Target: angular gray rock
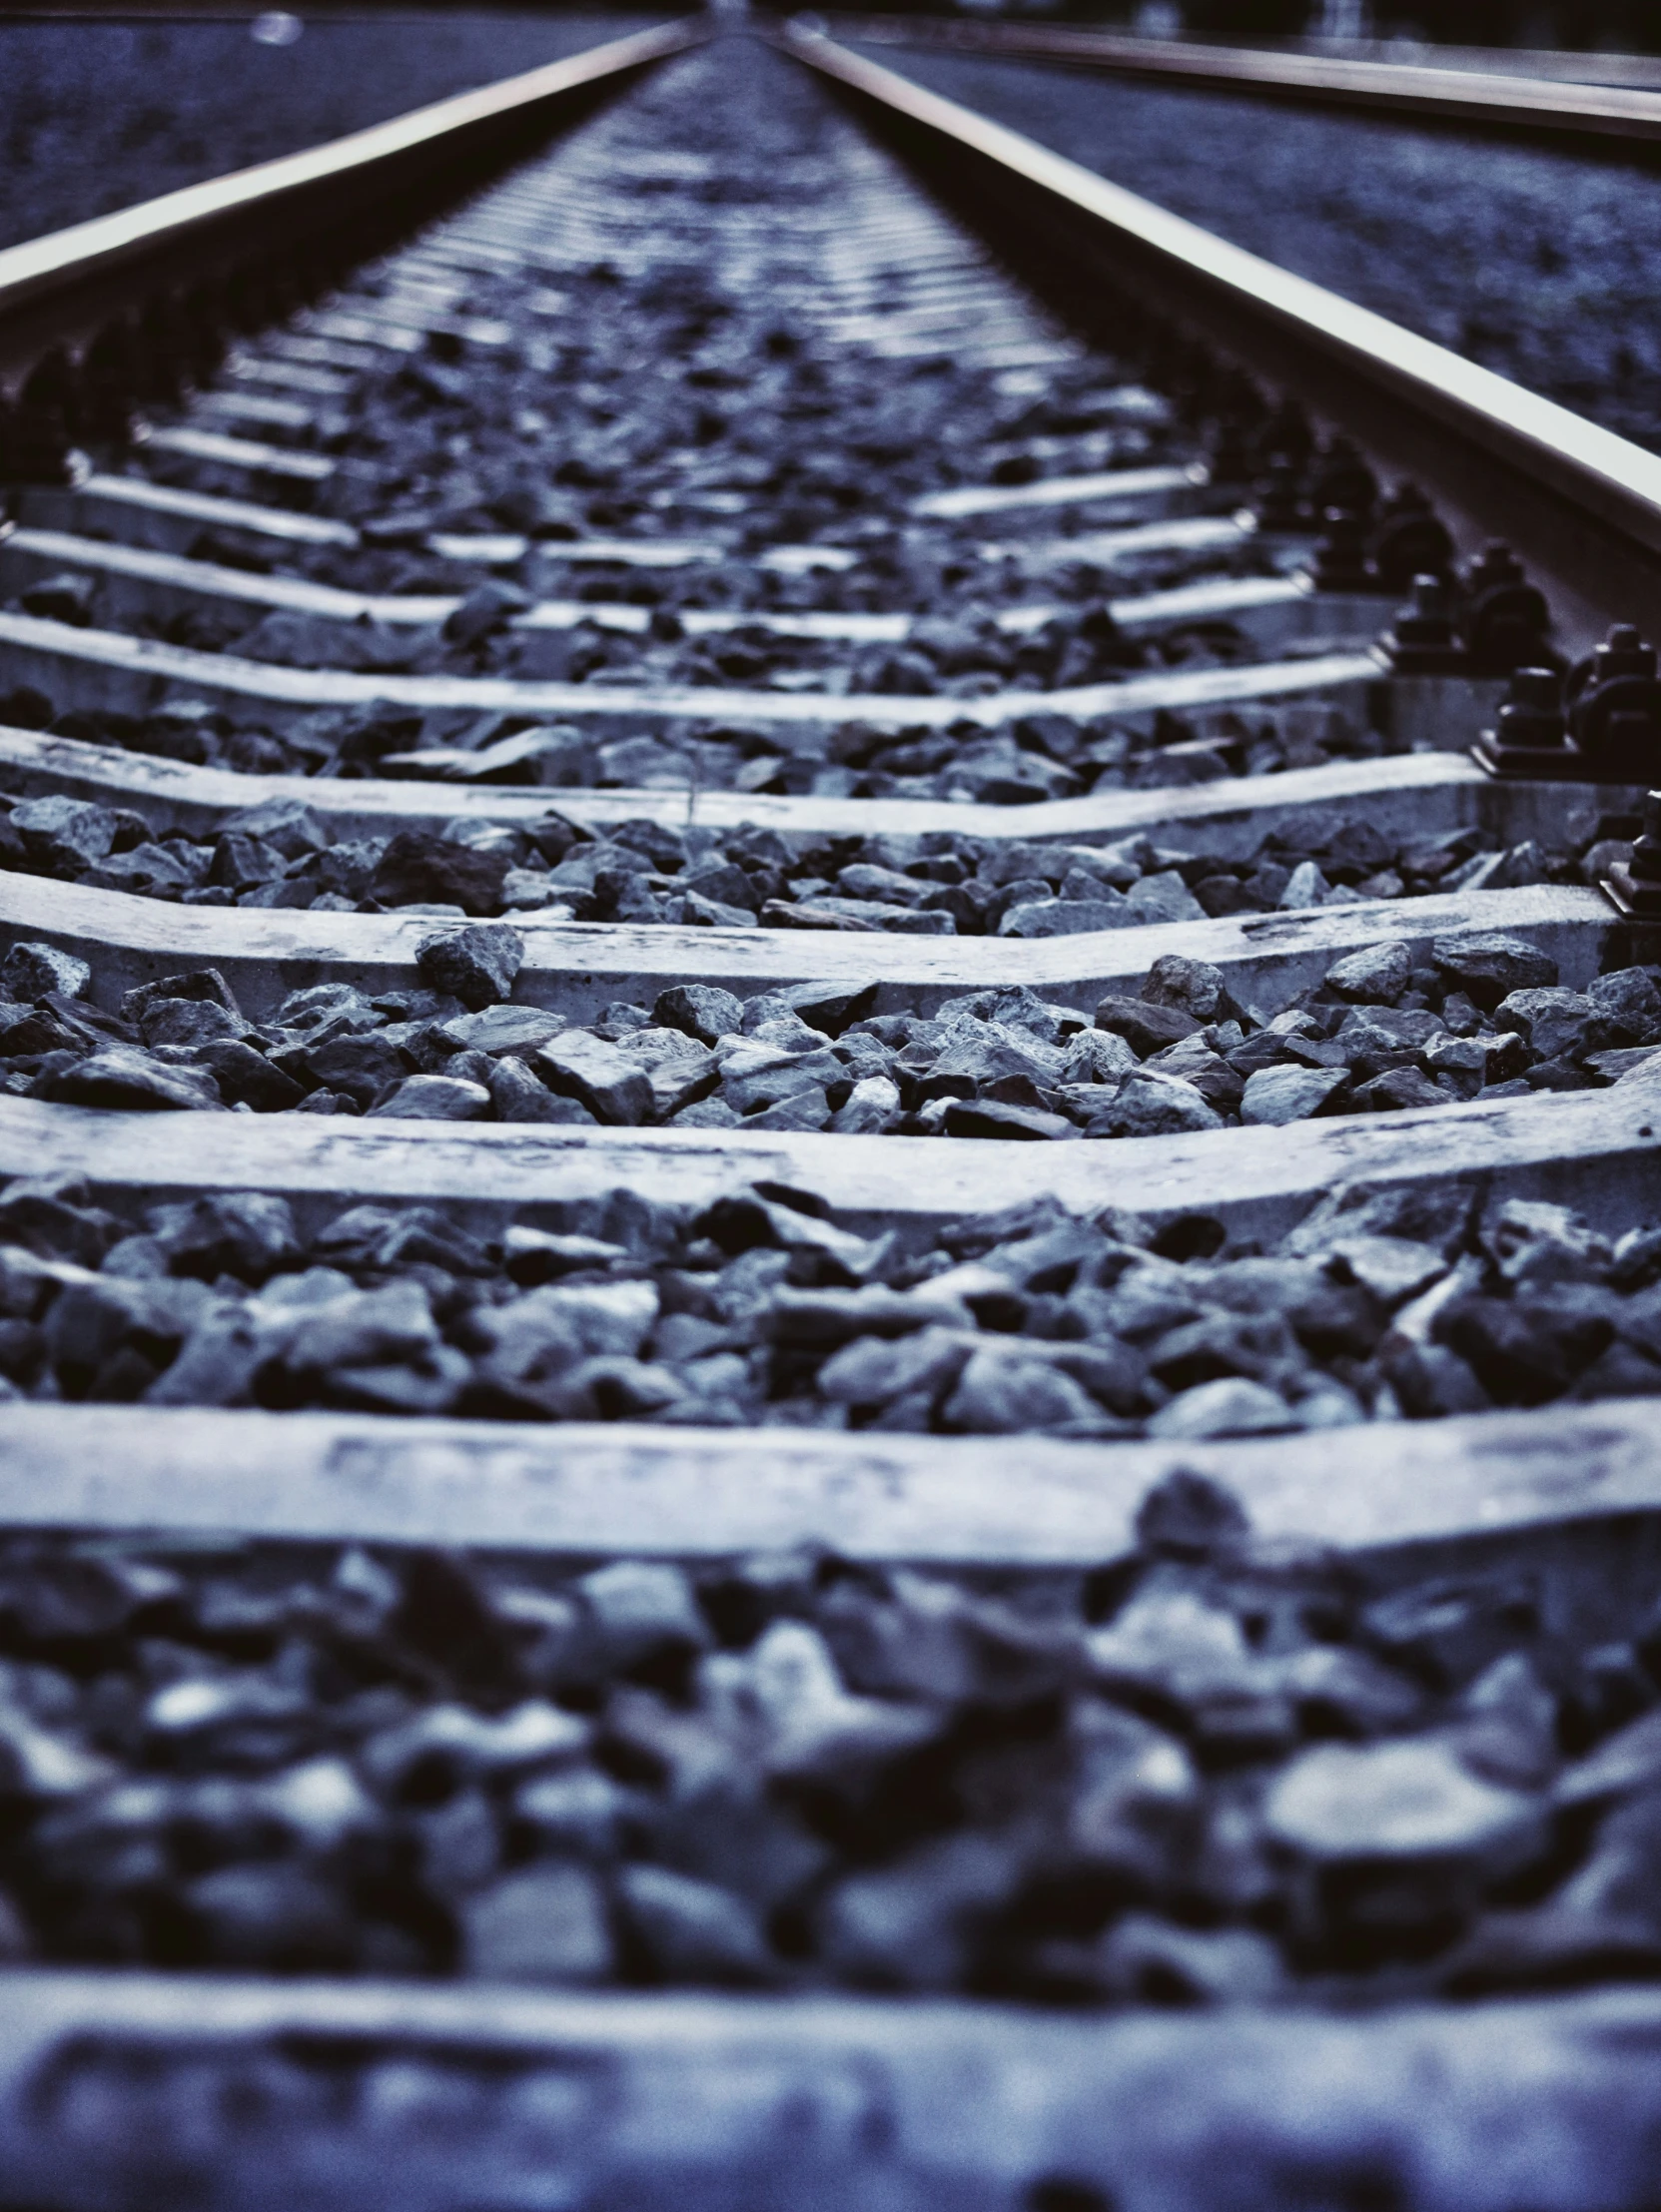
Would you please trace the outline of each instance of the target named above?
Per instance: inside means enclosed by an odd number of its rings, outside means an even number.
[[[464,1968],[473,1977],[489,1981],[537,1983],[590,1983],[609,1977],[613,1964],[613,1946],[603,1892],[594,1873],[580,1864],[556,1861],[534,1864],[509,1874],[466,1902],[460,1914]]]
[[[211,1076],[189,1068],[167,1065],[134,1047],[112,1044],[51,1076],[37,1095],[60,1104],[125,1110],[226,1110],[217,1086]]]
[[[556,1094],[547,1088],[523,1062],[510,1055],[494,1060],[486,1085],[497,1118],[503,1122],[594,1126],[595,1118],[577,1100]]]
[[[118,826],[114,810],[89,802],[55,795],[18,803],[8,817],[11,827],[19,833],[30,856],[48,867],[75,871],[109,854]]]
[[[1449,1094],[1442,1090],[1416,1067],[1396,1067],[1388,1070],[1356,1088],[1353,1095],[1355,1105],[1365,1111],[1393,1111],[1447,1106],[1451,1103]]]
[[[872,1076],[857,1081],[842,1106],[832,1115],[829,1126],[838,1133],[850,1134],[875,1132],[880,1129],[901,1110],[901,1095],[897,1085],[886,1076]]]
[[[672,1564],[627,1560],[585,1574],[574,1586],[584,1605],[599,1664],[626,1671],[671,1649],[686,1655],[705,1648],[712,1639],[685,1571]]]
[[[1325,1866],[1366,1860],[1468,1867],[1487,1862],[1503,1864],[1537,1837],[1542,1822],[1539,1802],[1525,1793],[1493,1786],[1472,1775],[1445,1743],[1421,1740],[1358,1746],[1331,1744],[1305,1751],[1275,1780],[1263,1804],[1264,1826],[1278,1843],[1308,1863]]]
[[[719,1079],[719,1064],[715,1053],[679,1030],[650,1027],[636,1031],[619,1041],[619,1049],[644,1069],[651,1089],[654,1114],[659,1121],[666,1121],[684,1107],[711,1093]]]
[[[477,1011],[509,998],[524,955],[524,940],[517,931],[503,924],[483,925],[439,933],[421,940],[416,949],[416,963],[423,977],[437,990],[460,1000],[465,1007]]]
[[[1149,1434],[1170,1441],[1198,1440],[1216,1436],[1236,1436],[1282,1433],[1298,1426],[1294,1415],[1275,1391],[1243,1376],[1215,1378],[1182,1391],[1148,1421]]]
[[[1175,869],[1143,876],[1130,890],[1125,901],[1125,920],[1136,925],[1145,926],[1207,920],[1206,912]]]
[[[1527,1039],[1535,1054],[1546,1060],[1577,1059],[1603,1026],[1598,1005],[1589,995],[1553,988],[1527,988],[1511,992],[1494,1011],[1494,1023]]]
[[[678,1030],[710,1047],[722,1036],[741,1034],[743,1021],[743,1002],[734,994],[717,987],[695,984],[668,988],[659,994],[652,1007],[652,1020],[655,1025]]]
[[[1198,1026],[1217,1022],[1224,1019],[1228,997],[1227,984],[1223,971],[1214,965],[1177,955],[1163,955],[1155,962],[1142,986],[1141,999],[1148,1005],[1177,1010],[1191,1017]]]
[[[771,1981],[779,1970],[750,1905],[727,1888],[652,1864],[631,1863],[620,1870],[617,1892],[627,1929],[654,1975],[673,1980],[693,1980],[744,1985]]]
[[[820,1368],[816,1384],[821,1394],[834,1403],[868,1407],[882,1406],[907,1393],[926,1393],[931,1399],[946,1385],[954,1382],[975,1348],[974,1336],[969,1330],[935,1326],[894,1340],[862,1335],[835,1353]],[[977,1390],[974,1404],[986,1402]]]
[[[1007,909],[998,927],[998,936],[1025,939],[1034,939],[1117,929],[1148,918],[1132,911],[1129,901],[1122,899],[1067,900],[1050,898],[1017,904]]]
[[[1077,1124],[1069,1117],[1040,1106],[989,1099],[965,1101],[953,1101],[947,1107],[942,1121],[947,1136],[1025,1141],[1053,1141],[1075,1138],[1080,1132]]]
[[[1137,1057],[1126,1038],[1106,1029],[1081,1031],[1066,1047],[1066,1059],[1057,1075],[1061,1084],[1118,1083],[1137,1069]]]
[[[1140,1069],[1126,1081],[1103,1114],[1091,1124],[1091,1130],[1117,1138],[1203,1132],[1225,1127],[1224,1118],[1192,1084],[1171,1075]]]
[[[1326,972],[1323,982],[1343,998],[1359,1004],[1392,1005],[1407,988],[1412,963],[1407,947],[1396,940],[1369,946],[1335,961]]]
[[[1096,1425],[1102,1420],[1101,1408],[1078,1383],[1047,1361],[991,1350],[973,1352],[943,1410],[947,1427],[969,1434],[1006,1434],[1063,1428],[1073,1424]]]
[[[456,1018],[442,1025],[441,1035],[460,1051],[482,1052],[492,1057],[509,1056],[528,1061],[539,1047],[567,1027],[563,1017],[545,1010],[501,1003]]]
[[[1474,932],[1435,939],[1431,948],[1434,967],[1447,983],[1464,992],[1477,1007],[1490,1011],[1514,991],[1554,987],[1558,981],[1557,965],[1547,954],[1526,941],[1495,932]]]
[[[828,1963],[857,1985],[894,1989],[950,1989],[962,1980],[977,1916],[986,1915],[1013,1893],[1021,1877],[1020,1853],[990,1837],[966,1834],[930,1841],[896,1864],[853,1874],[832,1890],[820,1910],[819,1949]]]
[[[0,990],[7,998],[29,1003],[56,993],[75,1000],[83,996],[92,978],[89,963],[52,945],[35,942],[14,943],[0,964]]]
[[[846,1079],[846,1069],[830,1050],[793,1052],[756,1041],[740,1046],[723,1055],[721,1066],[721,1089],[724,1102],[742,1115],[811,1096],[822,1102],[827,1087]]]
[[[550,1089],[578,1101],[598,1121],[610,1125],[639,1125],[649,1121],[653,1112],[652,1086],[639,1062],[607,1042],[573,1030],[554,1038],[536,1051],[532,1067]]]
[[[452,1121],[480,1120],[489,1116],[493,1094],[480,1084],[439,1075],[417,1074],[407,1078],[392,1094],[370,1109],[368,1117],[408,1118]]]
[[[1095,1027],[1123,1037],[1139,1058],[1161,1051],[1207,1027],[1206,1021],[1183,1010],[1111,994],[1099,1001],[1095,1016]]]
[[[180,998],[153,999],[143,1010],[139,1025],[146,1046],[201,1046],[225,1040],[239,1040],[247,1036],[250,1026],[239,1016],[208,1000]]]
[[[1318,1114],[1349,1085],[1346,1071],[1282,1066],[1259,1070],[1246,1080],[1239,1110],[1244,1123],[1277,1126]]]

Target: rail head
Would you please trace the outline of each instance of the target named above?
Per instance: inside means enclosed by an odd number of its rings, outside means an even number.
[[[1026,137],[851,51],[811,25],[792,20],[778,35],[785,51],[843,86],[932,163],[943,181],[1045,212],[1047,243],[1072,247],[1080,276],[1110,272],[1130,290],[1165,294],[1155,304],[1271,380],[1294,380],[1313,397],[1313,409],[1391,465],[1413,464],[1478,536],[1505,529],[1549,588],[1568,628],[1590,636],[1616,611],[1643,620],[1661,611],[1661,457],[1348,300],[1210,233]]]
[[[1649,84],[1621,85],[1518,73],[1502,50],[1489,50],[1486,64],[1455,67],[1396,58],[1158,38],[1086,27],[1036,23],[935,21],[877,16],[832,19],[836,34],[875,43],[924,45],[1080,63],[1093,68],[1215,90],[1371,109],[1402,117],[1512,132],[1573,136],[1637,146],[1661,140],[1661,95]]]

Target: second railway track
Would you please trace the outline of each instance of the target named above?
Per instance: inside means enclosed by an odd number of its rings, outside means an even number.
[[[1615,2208],[1654,2197],[1661,1861],[1661,837],[1656,673],[1661,463],[1232,251],[804,31],[706,41],[690,26],[632,41],[254,178],[0,258],[11,514],[0,572],[0,2134],[8,2200],[62,2206],[760,2206]]]
[[[1162,82],[1412,119],[1457,130],[1504,133],[1546,141],[1579,140],[1592,149],[1632,153],[1661,137],[1660,72],[1651,56],[1469,48],[1391,52],[1387,42],[1311,41],[1300,51],[1270,43],[1225,46],[1196,40],[1119,33],[1078,25],[940,18],[838,18],[837,34],[877,44],[919,45],[1056,61]]]

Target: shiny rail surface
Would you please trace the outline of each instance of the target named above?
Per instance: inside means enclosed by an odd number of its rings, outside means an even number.
[[[1218,338],[1227,329],[1235,355],[1289,376],[1382,463],[1433,480],[1448,511],[1504,516],[1505,531],[1552,586],[1571,624],[1620,599],[1651,623],[1661,551],[1661,463],[1627,441],[1350,302],[1249,254],[1027,140],[836,45],[818,33],[787,28],[789,49],[849,87],[922,161],[946,164],[958,193],[990,192],[995,206],[1026,211],[1092,271],[1137,296],[1179,302],[1192,325]]]
[[[837,16],[833,26],[843,35],[874,43],[938,45],[959,50],[1059,60],[1132,76],[1444,123],[1637,148],[1661,138],[1661,91],[1656,90],[1657,64],[1640,57],[1520,55],[1515,65],[1501,48],[1464,56],[1455,64],[1354,51],[1329,41],[1302,51],[1134,36],[1066,25]]]
[[[256,261],[267,281],[283,263],[311,249],[338,250],[345,208],[359,224],[393,201],[404,219],[423,191],[455,192],[459,179],[510,159],[515,146],[581,108],[586,97],[698,39],[696,25],[670,24],[493,85],[457,95],[331,143],[208,181],[0,252],[0,397],[10,397],[50,349],[94,347],[116,317],[153,307],[159,293],[231,284]]]

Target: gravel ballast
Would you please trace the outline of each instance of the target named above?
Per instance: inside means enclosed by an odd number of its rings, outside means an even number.
[[[919,200],[809,75],[757,40],[681,55],[517,177],[227,362],[222,383],[22,511],[0,616],[10,777],[108,795],[0,800],[0,1963],[16,1984],[0,2130],[113,2172],[172,2169],[133,2198],[284,2201],[288,2142],[337,2195],[473,2205],[1176,2207],[1176,2161],[1233,2132],[1192,2203],[1210,2203],[1281,2129],[1269,2202],[1446,2212],[1384,2135],[1450,2164],[1450,2140],[1569,2118],[1590,2139],[1641,2039],[1618,2019],[1619,1983],[1661,1984],[1661,1227],[1652,1179],[1661,966],[1590,888],[1632,850],[1614,794],[1488,793],[1466,760],[1322,768],[1424,740],[1411,654],[1492,687],[1550,650],[1542,614],[1494,547],[1447,581],[1456,652],[1423,593],[1386,703],[1370,618],[1454,552],[1427,505],[1232,378],[1173,402],[1139,331],[1090,356]],[[1573,2078],[1516,2059],[1469,2097],[1471,2006],[1563,2041]],[[1127,586],[1223,577],[1241,625],[1133,608]],[[1007,804],[1290,771],[1293,781],[988,815]],[[703,2169],[652,2196],[607,2145]],[[1241,2060],[1271,2039],[1303,2055],[1262,2093]],[[922,2112],[954,2176],[910,2186]],[[1583,2060],[1546,1996],[1589,1990]],[[1150,2185],[1102,2164],[1142,2127]],[[876,2185],[820,2183],[850,2144]],[[806,2050],[786,2099],[768,2045]]]
[[[876,727],[862,720],[839,720],[831,704],[820,722],[790,726],[671,722],[595,693],[590,710],[604,717],[604,732],[519,711],[415,710],[383,700],[289,716],[226,712],[186,696],[146,715],[101,708],[58,708],[48,694],[32,684],[0,697],[0,720],[159,757],[262,774],[427,777],[456,781],[537,781],[550,788],[752,792],[801,796],[916,798],[1021,805],[1098,790],[1183,788],[1237,774],[1269,776],[1288,768],[1381,757],[1388,749],[1380,734],[1335,703],[1246,701],[1237,707],[1083,718],[1039,707],[996,729],[968,719],[946,726]]]
[[[749,42],[729,54],[684,56],[555,154],[532,287],[470,269],[453,286],[455,306],[418,352],[386,349],[265,443],[220,434],[247,395],[223,389],[118,457],[83,493],[41,495],[73,531],[151,528],[169,495],[206,502],[167,524],[195,569],[177,576],[37,574],[15,590],[23,681],[0,700],[12,723],[244,771],[529,779],[552,785],[1022,802],[1379,755],[1387,740],[1368,726],[1361,659],[1424,558],[1446,560],[1446,536],[1339,443],[1314,449],[1292,420],[1265,416],[1214,483],[1206,479],[1212,428],[1147,388],[1133,360],[1089,353],[1051,326],[942,221],[929,250],[953,258],[965,318],[995,298],[1000,344],[978,350],[952,332],[894,358],[874,348],[862,302],[882,265],[862,238],[901,203],[816,85]],[[1227,580],[1288,590],[1338,497],[1357,513],[1341,581],[1263,643],[1221,607],[1134,618],[1135,595]],[[342,295],[348,325],[430,316],[392,258]],[[1240,511],[1289,439],[1292,507],[1260,532]],[[826,286],[824,207],[845,195],[859,264]],[[698,169],[721,167],[722,195],[652,173],[660,138]],[[305,508],[316,543],[249,521],[250,496]],[[511,683],[554,686],[564,715],[516,709]],[[267,601],[225,587],[229,571],[271,577]],[[809,618],[866,618],[865,634],[826,636]],[[357,595],[358,619],[308,610],[341,591]],[[421,620],[384,619],[396,597],[427,601]]]
[[[793,1551],[701,1566],[620,1557],[598,1564],[229,1541],[180,1553],[141,1539],[10,1538],[0,1550],[0,1743],[9,1812],[0,1856],[0,1942],[7,1959],[428,1976],[587,1987],[609,1983],[990,1994],[1056,2004],[1355,2003],[1434,1994],[1461,1998],[1657,1976],[1661,1954],[1654,1876],[1661,1818],[1657,1627],[1591,1647],[1549,1630],[1526,1574],[1402,1583],[1311,1550],[1255,1544],[1234,1498],[1198,1476],[1173,1476],[1144,1501],[1135,1549],[1086,1573],[953,1578]]]
[[[1267,835],[1246,859],[1222,859],[1139,833],[1104,844],[985,840],[968,831],[817,836],[748,825],[729,831],[628,819],[596,832],[551,808],[540,821],[518,826],[458,817],[441,828],[333,840],[321,816],[297,800],[270,800],[231,814],[213,838],[168,829],[159,835],[133,810],[52,796],[0,810],[0,869],[198,907],[358,912],[440,911],[477,918],[538,914],[542,920],[1028,938],[1535,884],[1595,884],[1613,861],[1629,858],[1630,840],[1604,837],[1558,849],[1528,839],[1508,848],[1478,827],[1396,839],[1334,809]]]
[[[13,1182],[0,1200],[0,1375],[17,1398],[188,1406],[335,1407],[373,1413],[929,1433],[1194,1441],[1661,1393],[1661,1230],[1636,1224],[1611,1243],[1564,1207],[1532,1200],[1483,1201],[1474,1184],[1451,1182],[1421,1194],[1337,1191],[1269,1251],[1232,1243],[1210,1215],[1183,1214],[1155,1229],[1114,1210],[1083,1220],[1052,1199],[962,1219],[912,1239],[840,1229],[814,1197],[766,1182],[697,1210],[619,1192],[544,1209],[545,1226],[458,1222],[439,1207],[349,1204],[303,1229],[285,1199],[246,1192],[115,1211],[71,1178]]]
[[[1661,972],[1634,966],[1597,977],[1584,993],[1559,988],[1556,961],[1527,941],[1489,930],[1439,936],[1420,955],[1390,940],[1336,958],[1319,984],[1269,1006],[1238,1003],[1221,968],[1173,952],[1157,959],[1137,992],[1108,992],[1090,1015],[1015,985],[949,997],[930,1014],[874,1013],[878,985],[801,983],[749,996],[695,983],[663,989],[650,1007],[617,1000],[589,1026],[511,999],[525,940],[510,924],[441,922],[416,947],[420,988],[369,994],[342,980],[306,986],[252,1021],[217,968],[185,970],[127,990],[112,1013],[85,996],[97,981],[89,964],[43,943],[16,942],[0,965],[0,1083],[10,1095],[100,1109],[340,1113],[381,1119],[884,1134],[1051,1141],[1168,1135],[1613,1087],[1661,1049]]]

